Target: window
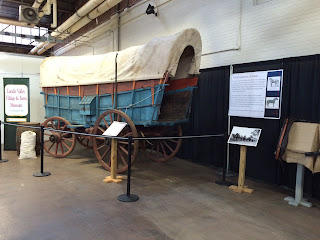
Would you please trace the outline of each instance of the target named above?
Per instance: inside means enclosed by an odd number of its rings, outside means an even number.
[[[17,26],[0,23],[0,32],[4,32],[16,34],[22,34],[36,36],[45,36],[49,33],[47,28],[39,27],[30,28],[26,27]],[[12,43],[26,45],[34,45],[34,46],[38,44],[34,39],[28,37],[26,38],[22,38],[18,36],[13,36],[0,34],[0,42]]]

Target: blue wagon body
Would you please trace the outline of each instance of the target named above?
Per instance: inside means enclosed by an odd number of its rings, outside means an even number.
[[[117,93],[117,108],[128,115],[135,125],[141,125],[145,127],[163,125],[172,125],[183,122],[187,120],[188,111],[190,106],[188,102],[191,100],[191,93],[186,101],[185,115],[179,118],[159,119],[161,106],[164,96],[168,96],[176,94],[180,92],[188,92],[192,93],[193,85],[182,89],[177,89],[165,92],[165,88],[170,84],[159,84],[154,86],[154,90],[150,87],[130,90]],[[101,94],[81,96],[73,96],[60,94],[60,90],[56,89],[56,94],[41,92],[44,94],[45,102],[46,118],[55,116],[59,116],[67,120],[71,123],[71,128],[77,128],[81,127],[88,128],[93,126],[100,115],[106,111],[111,109],[115,109],[115,105],[113,100],[114,94]]]

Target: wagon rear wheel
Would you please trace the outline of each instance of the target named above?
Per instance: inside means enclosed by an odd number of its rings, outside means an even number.
[[[94,149],[93,148],[92,138],[90,136],[86,136],[76,135],[76,138],[79,143],[86,148],[90,149]]]
[[[73,129],[69,129],[66,125],[71,125],[70,122],[65,119],[61,117],[56,116],[54,117],[50,117],[42,124],[44,127],[49,129],[44,130],[44,144],[43,146],[46,152],[55,157],[56,157],[60,158],[65,157],[71,153],[75,147],[76,139],[74,134],[57,132],[53,131],[54,130],[73,131]]]
[[[182,139],[160,139],[158,140],[147,140],[144,142],[145,152],[148,157],[149,158],[155,161],[160,162],[168,161],[169,160],[175,156],[181,147]],[[154,136],[155,137],[167,137],[165,136],[171,137],[182,136],[182,129],[180,125],[175,125],[177,126],[167,127],[157,127],[154,131],[150,131],[152,132],[152,136],[148,136],[150,137]]]
[[[96,122],[94,126],[93,133],[94,134],[100,135],[108,129],[113,121],[124,122],[128,123],[125,127],[118,136],[121,137],[126,137],[130,136],[134,137],[138,137],[138,133],[134,124],[128,115],[119,110],[112,109],[114,110],[109,110],[100,115]],[[104,168],[110,171],[111,167],[111,140],[103,137],[94,137],[93,140],[93,146],[94,152],[97,158]],[[117,151],[117,173],[122,173],[127,169],[128,149],[128,142],[125,140],[118,140]],[[138,151],[138,140],[134,140],[132,144],[132,148],[131,163],[133,163]]]

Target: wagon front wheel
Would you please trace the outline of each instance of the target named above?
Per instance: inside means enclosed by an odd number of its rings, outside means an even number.
[[[128,115],[123,112],[119,110],[113,109],[114,110],[109,110],[100,115],[94,125],[93,134],[98,135],[102,135],[110,126],[114,121],[123,122],[127,123],[126,127],[121,131],[118,137],[126,137],[130,136],[134,137],[138,137],[138,133],[134,124]],[[92,143],[94,152],[97,158],[104,168],[110,171],[111,167],[111,143],[110,139],[102,137],[94,137]],[[124,140],[117,140],[117,173],[122,173],[127,169],[128,149],[128,141]],[[133,163],[138,151],[138,140],[134,140],[131,146],[132,147],[131,158],[131,163]]]
[[[175,156],[181,147],[182,139],[175,138],[177,139],[165,139],[145,140],[144,143],[145,152],[147,156],[147,157],[155,161],[160,162],[164,162],[169,160]],[[151,131],[150,132],[147,137],[177,137],[182,136],[182,129],[180,125],[175,125],[177,126],[167,127],[163,127],[165,126],[158,127]]]
[[[60,158],[65,157],[71,153],[75,147],[76,139],[74,134],[59,132],[53,130],[73,131],[66,126],[71,125],[70,122],[65,119],[61,117],[55,116],[56,117],[51,117],[46,120],[42,125],[46,128],[44,131],[44,141],[43,148],[44,148],[46,152],[55,157]]]

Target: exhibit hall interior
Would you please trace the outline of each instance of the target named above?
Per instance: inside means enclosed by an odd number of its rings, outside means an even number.
[[[211,240],[252,239],[314,240],[320,238],[320,111],[320,43],[317,29],[320,25],[320,2],[309,0],[202,0],[194,1],[172,0],[1,0],[0,8],[0,240],[40,240],[44,239],[67,240],[97,239],[102,240]]]

